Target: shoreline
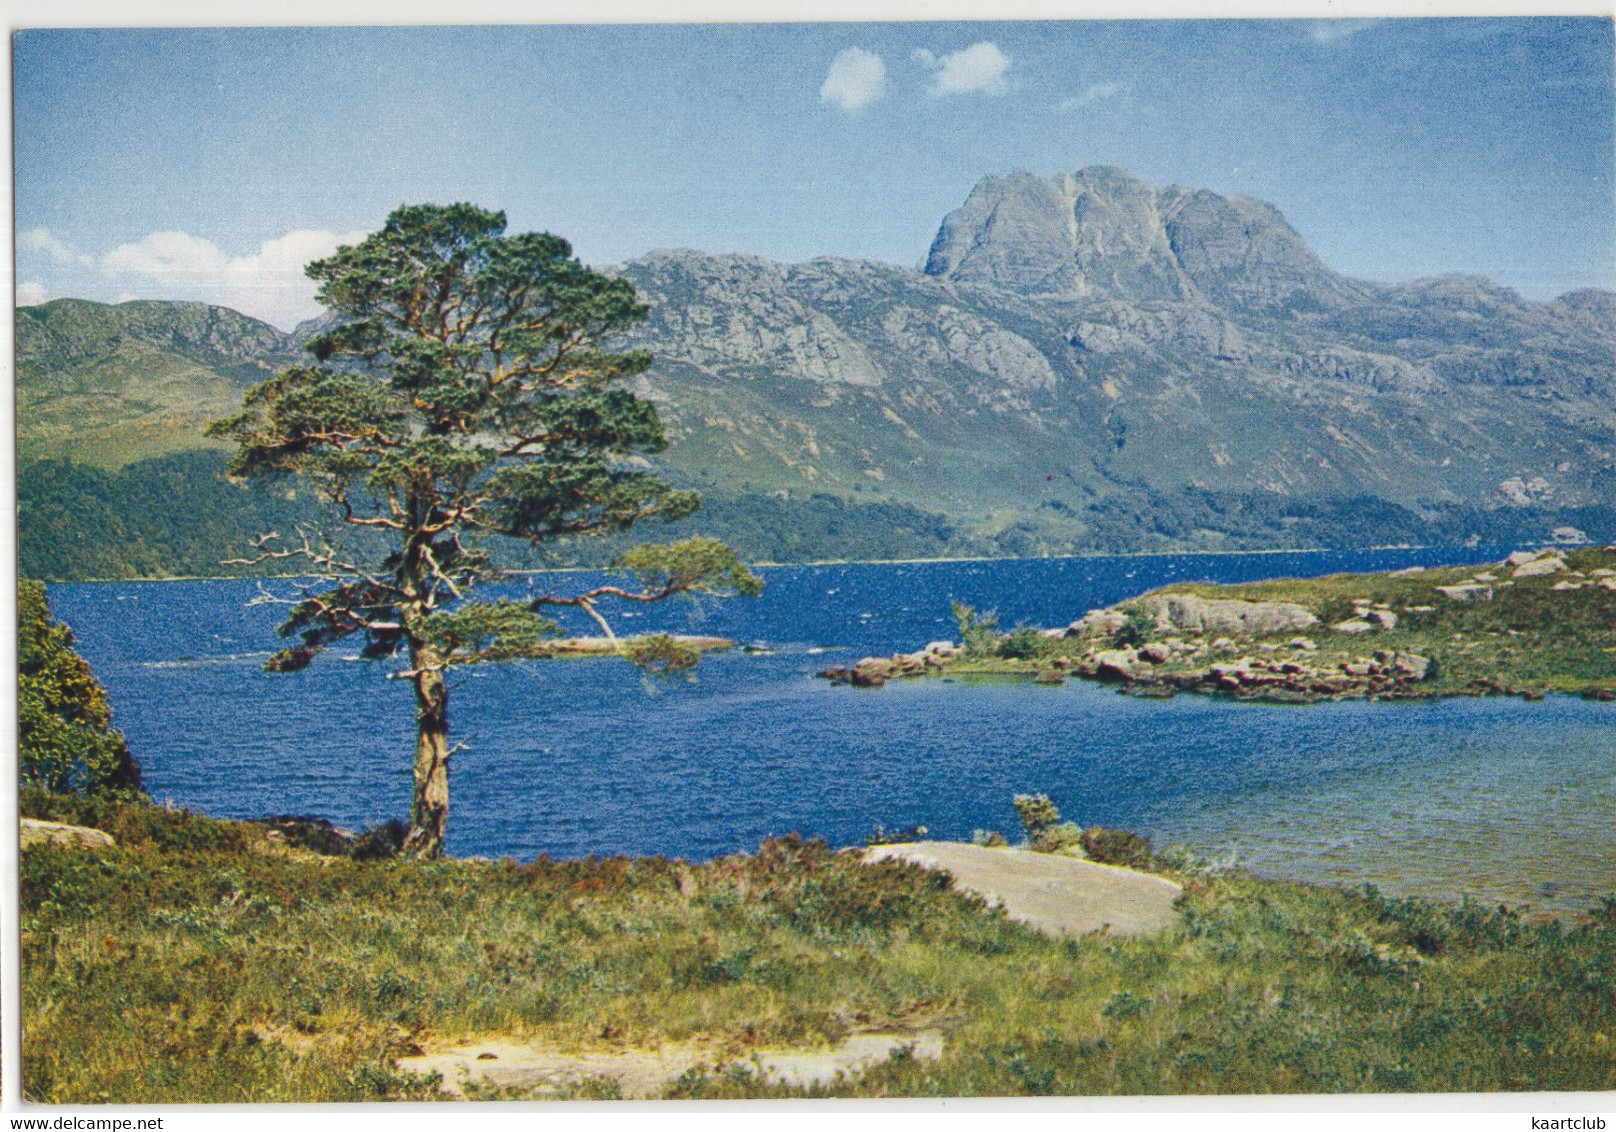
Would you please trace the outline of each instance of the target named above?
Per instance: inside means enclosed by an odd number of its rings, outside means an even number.
[[[1289,867],[1271,859],[1277,852],[1274,838],[1247,839],[1260,846],[1251,861],[1238,842],[1200,843],[1184,838],[1164,839],[1157,830],[1143,835],[1153,846],[1149,876],[1192,877],[1203,866],[1213,874],[1250,878],[1261,883],[1297,885],[1352,895],[1371,888],[1394,899],[1414,899],[1456,908],[1469,902],[1505,908],[1538,920],[1576,921],[1613,890],[1592,886],[1580,896],[1564,892],[1556,881],[1555,891],[1538,891],[1542,883],[1522,873],[1510,883],[1476,883],[1452,876],[1435,884],[1406,883],[1402,873],[1388,872],[1386,863],[1356,852],[1329,864],[1334,876],[1323,871],[1316,855]],[[352,830],[315,815],[272,814],[254,817],[221,816],[167,800],[146,804],[165,813],[253,827],[272,842],[302,847],[328,859],[355,858],[354,850],[375,833]],[[765,842],[796,839],[807,845],[823,844],[832,855],[877,859],[931,846],[958,847],[961,852],[1004,853],[1007,861],[1045,859],[1088,863],[1089,859],[1033,850],[1025,840],[985,849],[970,838],[927,836],[881,841],[840,841],[832,837],[791,831],[768,836]],[[511,859],[521,868],[541,860],[556,865],[620,861],[635,865],[661,865],[699,869],[737,858],[757,858],[759,845],[743,844],[702,855],[595,851],[564,856],[542,851],[532,862],[505,855],[444,853],[443,861],[462,866],[494,868]],[[64,840],[78,846],[101,847],[105,832],[95,826],[66,825]],[[36,827],[25,845],[49,839],[42,827],[61,823],[24,815],[19,821]],[[1161,867],[1176,858],[1202,864]]]
[[[756,561],[748,565],[757,569],[783,569],[837,566],[893,566],[1017,562],[1120,560],[1163,558],[1269,556],[1475,550],[1483,553],[1512,546],[1508,543],[1483,543],[1475,547],[1434,544],[1360,547],[1308,547],[1243,550],[1182,550],[1138,551],[1107,554],[1087,553],[1030,557],[1000,556],[949,556],[925,558],[864,559],[823,559],[795,562]],[[284,574],[198,575],[122,578],[38,579],[48,585],[152,584],[172,582],[219,581],[286,581],[307,578],[308,574],[288,573]],[[512,577],[533,577],[553,574],[614,573],[610,565],[596,566],[567,566],[548,569],[512,569],[506,572]]]

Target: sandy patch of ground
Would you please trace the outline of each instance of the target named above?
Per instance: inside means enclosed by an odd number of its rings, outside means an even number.
[[[1115,935],[1141,934],[1165,929],[1177,919],[1173,904],[1182,892],[1180,886],[1159,876],[1062,856],[1009,849],[991,849],[969,844],[933,841],[877,846],[863,852],[866,863],[894,857],[951,873],[959,890],[972,892],[995,904],[1002,904],[1010,918],[1052,934],[1082,935],[1103,930]]]
[[[478,1078],[490,1085],[538,1095],[601,1078],[615,1083],[624,1100],[660,1097],[664,1087],[694,1067],[718,1072],[721,1063],[747,1065],[764,1080],[799,1086],[833,1082],[841,1074],[851,1076],[887,1059],[897,1050],[908,1046],[916,1059],[932,1060],[941,1056],[944,1042],[940,1030],[924,1030],[911,1033],[875,1032],[853,1035],[835,1047],[817,1050],[760,1050],[745,1058],[720,1059],[713,1050],[692,1046],[670,1046],[655,1050],[627,1048],[567,1053],[542,1044],[527,1044],[500,1037],[425,1052],[419,1056],[397,1059],[399,1069],[420,1074],[441,1073],[446,1091],[462,1096],[464,1081]]]

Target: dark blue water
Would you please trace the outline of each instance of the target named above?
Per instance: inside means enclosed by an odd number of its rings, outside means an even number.
[[[956,636],[950,600],[999,610],[1002,625],[1057,625],[1166,581],[1222,581],[1497,560],[1504,552],[1463,549],[794,567],[764,570],[768,588],[759,601],[676,602],[629,612],[620,629],[713,633],[771,645],[773,655],[710,654],[691,682],[659,683],[614,660],[535,662],[459,670],[454,678],[450,725],[462,749],[452,763],[451,853],[512,856],[658,853],[698,858],[753,848],[764,837],[790,832],[857,844],[875,828],[922,824],[951,839],[989,828],[1015,834],[1012,793],[1046,791],[1078,822],[1128,827],[1265,873],[1580,909],[1616,885],[1616,711],[1573,699],[1283,706],[1238,705],[1192,697],[1144,702],[1080,683],[1054,688],[1009,681],[912,681],[864,692],[811,679],[820,667]],[[256,582],[210,581],[54,586],[50,598],[105,683],[154,797],[226,817],[306,812],[354,829],[408,812],[413,698],[377,664],[329,654],[299,674],[262,673],[283,607],[253,604]],[[532,581],[564,590],[586,578],[562,575]]]

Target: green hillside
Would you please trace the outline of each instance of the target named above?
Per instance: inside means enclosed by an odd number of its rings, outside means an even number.
[[[208,422],[237,408],[244,389],[297,357],[290,338],[272,327],[227,309],[194,303],[132,302],[111,306],[68,298],[17,310],[17,454],[21,465],[46,457],[59,457],[110,469],[149,457],[214,445],[200,435]]]

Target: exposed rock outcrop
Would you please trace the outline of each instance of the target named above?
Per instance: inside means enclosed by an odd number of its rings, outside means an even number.
[[[1181,631],[1200,634],[1218,633],[1239,636],[1252,636],[1313,628],[1320,622],[1308,609],[1294,603],[1207,599],[1191,594],[1172,593],[1145,597],[1132,604],[1152,616],[1159,631]],[[1068,627],[1065,635],[1076,637],[1109,637],[1121,630],[1127,622],[1127,612],[1123,606],[1091,611]]]
[[[1331,698],[1395,698],[1419,694],[1414,686],[1429,678],[1433,667],[1429,658],[1414,653],[1382,650],[1370,655],[1332,664],[1316,663],[1302,656],[1286,659],[1275,657],[1243,657],[1230,663],[1214,663],[1202,669],[1164,674],[1159,681],[1171,689],[1224,695],[1244,699],[1263,699],[1281,702],[1303,702]]]
[[[21,844],[24,849],[38,845],[49,845],[77,849],[96,849],[113,847],[116,841],[110,834],[98,829],[36,819],[24,818],[20,822]]]
[[[1494,595],[1493,586],[1484,584],[1464,584],[1460,585],[1435,587],[1435,591],[1445,597],[1455,601],[1464,602],[1482,602],[1491,601]]]
[[[896,654],[891,657],[866,657],[851,666],[832,666],[818,672],[816,677],[857,687],[880,687],[892,679],[914,677],[939,673],[964,655],[962,647],[947,641],[934,641],[918,652],[909,654]]]
[[[1547,555],[1516,566],[1511,577],[1518,579],[1545,576],[1566,572],[1569,568],[1565,560],[1557,555]]]

